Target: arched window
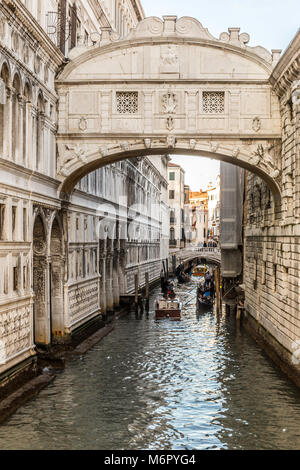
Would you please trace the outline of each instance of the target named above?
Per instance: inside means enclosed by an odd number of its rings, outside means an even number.
[[[41,169],[41,164],[43,157],[43,152],[44,154],[43,147],[44,144],[43,139],[43,126],[44,106],[44,102],[43,98],[41,94],[39,94],[37,104],[36,128],[36,169],[39,170]]]
[[[27,155],[28,151],[28,143],[30,140],[30,129],[31,117],[29,114],[29,104],[31,101],[31,91],[28,83],[27,82],[24,89],[25,105],[24,103],[23,118],[23,139],[22,160],[26,167],[28,163]]]
[[[21,128],[22,124],[20,120],[21,114],[20,98],[21,94],[21,85],[19,76],[16,74],[13,81],[12,102],[12,158],[15,162],[19,162],[20,150],[20,146]]]
[[[7,87],[9,83],[9,71],[7,65],[4,63],[1,69],[0,80],[0,155],[4,157],[7,152],[8,146],[8,131],[7,127],[9,120],[9,107],[7,97]]]

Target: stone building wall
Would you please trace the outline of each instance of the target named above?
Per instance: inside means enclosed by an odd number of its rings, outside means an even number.
[[[280,109],[282,124],[282,146],[277,150],[282,166],[281,177],[282,197],[281,206],[276,209],[269,189],[260,179],[248,173],[247,178],[247,201],[246,205],[247,221],[245,236],[244,278],[246,291],[246,309],[263,329],[261,335],[266,337],[268,343],[273,345],[279,357],[285,360],[294,372],[298,383],[300,372],[299,368],[300,320],[300,207],[300,154],[299,150],[300,122],[300,70],[299,66],[300,50],[300,33],[298,33],[275,68],[270,80],[280,100]]]
[[[52,0],[41,2],[42,10],[36,10],[37,3],[32,1],[4,0],[0,5],[0,258],[0,385],[4,376],[27,361],[33,361],[36,353],[36,345],[47,346],[54,342],[67,340],[73,332],[118,304],[120,294],[130,290],[132,276],[138,272],[138,263],[143,264],[140,278],[142,287],[146,270],[152,280],[159,275],[160,258],[159,243],[161,229],[160,210],[151,216],[150,208],[154,202],[160,204],[166,199],[167,184],[166,179],[167,164],[157,160],[158,168],[148,159],[129,163],[123,162],[100,169],[84,178],[77,186],[68,204],[58,198],[60,182],[56,178],[57,95],[54,84],[54,78],[66,59],[49,35],[45,15],[55,7]],[[135,221],[136,228],[145,226],[151,233],[136,244],[139,237],[127,237],[121,238],[121,223],[127,220],[128,200],[130,194],[130,204],[144,203],[150,211],[143,211],[144,219]],[[114,231],[101,238],[98,232],[99,220],[110,219]],[[89,34],[94,30],[93,15],[82,6],[78,11],[79,20],[88,16]],[[165,176],[161,174],[161,164],[165,169]],[[134,15],[131,1],[129,14]],[[130,248],[132,261],[127,259]]]

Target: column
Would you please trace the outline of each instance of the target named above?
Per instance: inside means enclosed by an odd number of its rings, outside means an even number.
[[[106,306],[108,311],[112,311],[114,306],[113,293],[112,285],[113,273],[113,260],[112,255],[110,252],[107,256],[106,261]]]
[[[18,164],[24,164],[23,142],[23,135],[24,117],[25,97],[19,93],[18,98],[18,107],[19,111],[18,116],[18,149],[17,160],[16,160]]]

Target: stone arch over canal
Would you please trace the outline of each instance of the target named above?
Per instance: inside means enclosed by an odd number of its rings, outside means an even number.
[[[278,99],[269,81],[270,74],[279,56],[278,51],[269,52],[260,46],[248,47],[249,34],[241,33],[238,28],[231,28],[216,39],[196,19],[187,17],[165,16],[162,20],[155,17],[146,18],[122,41],[112,31],[104,30],[98,43],[91,47],[73,49],[71,61],[58,76],[56,83],[59,98],[59,115],[57,177],[60,181],[60,194],[63,199],[68,198],[76,184],[83,176],[99,167],[127,158],[157,154],[175,154],[204,156],[221,160],[246,168],[266,181],[274,196],[278,209],[280,204],[281,186],[281,124]]]
[[[299,337],[299,204],[299,153],[297,136],[299,132],[299,58],[287,54],[280,60],[280,50],[269,52],[261,46],[248,46],[250,36],[236,28],[230,28],[216,39],[195,18],[166,16],[161,19],[154,17],[146,18],[122,40],[112,31],[104,28],[98,41],[91,48],[79,47],[72,51],[70,61],[56,78],[56,85],[59,98],[56,177],[60,183],[58,192],[61,199],[68,201],[76,184],[83,176],[102,166],[128,158],[167,154],[194,155],[218,159],[247,169],[247,217],[244,236],[244,265],[245,309],[250,327],[260,331],[285,368],[287,363],[299,378],[299,366],[293,363],[295,343]],[[269,195],[261,180],[265,182],[273,194],[275,204],[271,204]]]

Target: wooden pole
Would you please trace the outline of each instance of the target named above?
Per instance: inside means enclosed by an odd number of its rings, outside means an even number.
[[[146,300],[150,301],[149,300],[149,274],[147,271],[145,274],[145,280],[146,292],[145,296],[146,294]]]
[[[215,273],[215,280],[216,298],[216,313],[219,314],[220,312],[220,270],[218,266],[215,270],[214,275]]]
[[[139,287],[138,276],[139,275],[135,274],[135,306],[137,310],[138,306],[138,293]]]
[[[146,307],[146,312],[149,312],[149,273],[147,273],[149,272],[145,273],[145,279],[146,291],[145,296],[146,294],[146,302],[145,309]]]

